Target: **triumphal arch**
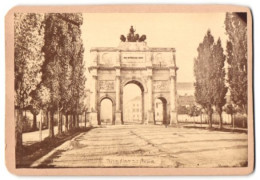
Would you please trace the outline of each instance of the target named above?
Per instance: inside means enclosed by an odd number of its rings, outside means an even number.
[[[177,69],[175,57],[175,48],[161,48],[149,47],[146,42],[146,35],[138,36],[132,26],[126,38],[123,34],[120,36],[121,41],[118,47],[98,47],[90,49],[91,55],[91,64],[89,67],[89,71],[92,77],[91,101],[90,105],[91,109],[90,116],[90,124],[101,124],[100,117],[100,111],[101,101],[104,99],[111,99],[113,112],[112,124],[124,124],[123,113],[123,89],[127,84],[134,83],[140,87],[142,94],[142,124],[155,124],[154,114],[155,102],[157,98],[162,100],[163,104],[163,122],[172,124],[177,123],[177,92],[176,87],[177,73]]]

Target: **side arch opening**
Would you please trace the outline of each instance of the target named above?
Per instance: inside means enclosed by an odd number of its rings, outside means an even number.
[[[163,97],[159,97],[157,98],[156,98],[154,103],[155,105],[154,109],[155,113],[155,118],[154,116],[155,122],[155,124],[165,124],[163,125],[169,124],[169,122],[167,116],[167,100]]]
[[[105,97],[101,99],[99,103],[99,109],[100,111],[98,119],[98,124],[101,125],[109,125],[114,124],[114,104],[112,100],[108,97]]]

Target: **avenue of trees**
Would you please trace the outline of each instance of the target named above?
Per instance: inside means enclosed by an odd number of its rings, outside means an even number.
[[[212,126],[212,116],[214,109],[219,115],[219,128],[222,128],[222,113],[224,109],[233,119],[233,114],[239,111],[244,114],[247,114],[247,30],[246,13],[226,13],[225,27],[228,38],[226,49],[226,53],[224,52],[220,37],[216,42],[209,29],[203,39],[203,40],[199,45],[197,49],[198,55],[194,60],[195,90],[195,96],[196,102],[207,112],[210,129]],[[229,89],[231,103],[226,105],[226,95]],[[227,66],[228,72],[225,71],[225,66]],[[232,119],[233,123],[234,126],[234,120]]]
[[[58,115],[58,134],[62,133],[79,126],[79,114],[81,114],[86,110],[84,100],[86,95],[84,90],[86,78],[84,74],[85,68],[83,60],[83,54],[84,50],[81,35],[80,27],[83,22],[82,14],[76,13],[61,14],[57,13],[43,14],[31,13],[16,13],[14,17],[15,32],[14,36],[15,40],[15,99],[16,121],[16,148],[22,147],[22,136],[23,112],[29,110],[33,115],[33,128],[36,129],[36,118],[38,114],[47,118],[50,138],[54,137],[54,114]],[[63,118],[65,118],[65,128],[63,131]]]
[[[248,91],[247,86],[247,72],[248,74],[247,63],[248,58],[247,49],[247,17],[246,13],[227,13],[225,23],[226,31],[229,39],[227,42],[227,46],[226,50],[227,54],[228,72],[228,83],[230,88],[231,98],[232,102],[242,111],[247,114],[247,105],[248,99],[247,95]]]

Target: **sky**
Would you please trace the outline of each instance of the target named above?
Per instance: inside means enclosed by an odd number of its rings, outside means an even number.
[[[83,15],[84,21],[82,27],[82,36],[85,49],[84,59],[88,67],[91,60],[89,50],[93,47],[117,47],[120,42],[120,35],[122,34],[126,36],[129,31],[130,26],[133,25],[139,35],[145,34],[147,38],[146,40],[148,47],[168,47],[176,49],[176,62],[179,69],[177,73],[178,75],[177,82],[190,82],[194,81],[193,70],[193,63],[194,59],[197,55],[197,48],[199,44],[203,39],[208,29],[210,29],[216,41],[220,37],[222,41],[222,45],[225,49],[227,37],[225,33],[225,28],[224,23],[225,17],[225,13],[146,13],[85,13]],[[86,77],[90,77],[88,73]]]

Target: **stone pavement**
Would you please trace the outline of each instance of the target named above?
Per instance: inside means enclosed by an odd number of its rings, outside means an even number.
[[[33,163],[31,167],[120,167],[238,167],[247,165],[247,133],[239,133],[212,131],[200,129],[184,128],[169,127],[150,125],[117,125],[92,129],[91,131],[79,135],[71,140],[66,142],[45,156]]]

